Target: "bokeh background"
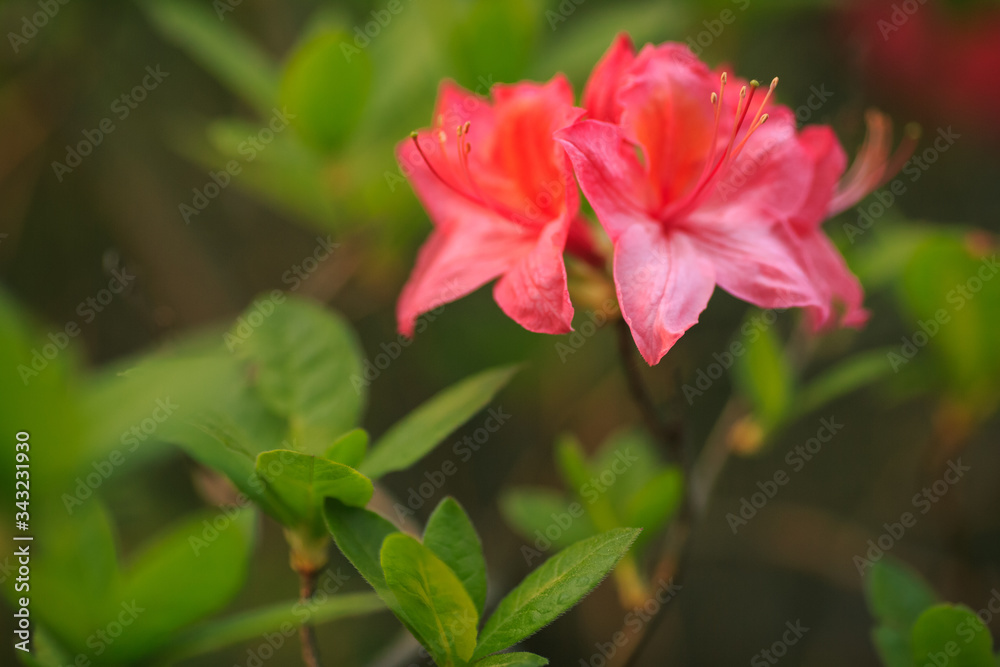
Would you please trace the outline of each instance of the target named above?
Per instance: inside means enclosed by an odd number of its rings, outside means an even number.
[[[855,556],[913,505],[912,498],[957,456],[971,469],[891,550],[926,574],[944,598],[981,608],[1000,585],[1000,456],[996,410],[1000,387],[1000,280],[986,280],[960,310],[948,296],[995,252],[1000,219],[998,190],[1000,10],[994,1],[821,2],[813,1],[392,0],[326,2],[302,0],[68,1],[33,32],[27,24],[41,9],[35,0],[3,0],[0,14],[0,277],[3,289],[42,335],[80,321],[72,358],[84,374],[208,327],[228,325],[259,292],[283,288],[328,304],[353,323],[370,360],[395,341],[394,302],[430,224],[393,159],[394,144],[429,121],[438,84],[445,76],[482,93],[492,83],[568,75],[579,94],[589,70],[620,30],[637,42],[686,41],[712,66],[730,64],[742,77],[782,78],[776,95],[805,122],[832,124],[851,155],[863,140],[865,109],[878,106],[898,123],[918,122],[924,133],[899,194],[871,198],[827,224],[828,230],[866,286],[870,325],[806,342],[809,362],[793,373],[804,382],[861,353],[870,356],[858,388],[817,410],[795,416],[726,466],[705,522],[694,533],[690,574],[641,664],[744,665],[798,619],[810,630],[782,662],[805,665],[877,665]],[[566,354],[567,339],[529,334],[504,317],[485,289],[446,307],[371,383],[365,426],[376,435],[442,387],[484,367],[523,360],[527,365],[497,402],[512,417],[416,514],[421,521],[440,498],[452,493],[469,509],[485,544],[494,602],[529,570],[519,552],[525,540],[504,521],[498,499],[513,484],[558,487],[551,448],[559,434],[573,432],[591,452],[614,431],[640,423],[628,396],[612,329],[605,327]],[[689,404],[682,394],[739,335],[748,306],[718,291],[703,317],[658,367],[642,371],[657,400],[682,424],[686,446],[696,452],[732,395],[755,407],[754,384],[725,373]],[[124,559],[146,536],[210,502],[197,465],[168,444],[151,443],[98,490],[112,513]],[[586,664],[621,625],[625,612],[607,583],[569,614],[525,644],[557,665]],[[321,651],[331,665],[397,665],[383,656],[400,636],[399,624],[386,613],[322,626]],[[228,612],[289,598],[297,585],[278,526],[264,519],[246,584]],[[725,516],[787,464],[784,456],[832,416],[845,426],[752,521],[734,535]],[[401,499],[454,455],[452,445],[480,425],[478,417],[418,466],[388,478],[387,489]],[[941,307],[953,317],[897,373],[890,360]],[[85,319],[78,305],[107,287],[116,271],[135,276],[123,291]],[[248,645],[239,645],[185,665],[246,664]],[[770,331],[780,340],[796,338],[798,315],[784,312]],[[267,662],[273,666],[301,664],[294,639]],[[4,399],[23,389],[15,369],[4,368]],[[222,188],[210,185],[232,160],[242,169]],[[303,264],[324,243],[335,244],[326,260]],[[30,418],[59,421],[62,416],[41,406]],[[78,161],[69,154],[83,142],[97,145]],[[295,122],[274,121],[282,108],[295,111]],[[775,365],[764,359],[756,371],[769,378]],[[43,456],[60,457],[59,443],[50,443]],[[5,642],[3,664],[15,659]],[[331,567],[350,568],[337,554]]]

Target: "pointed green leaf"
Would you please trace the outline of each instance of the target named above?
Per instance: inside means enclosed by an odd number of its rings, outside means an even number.
[[[423,537],[423,543],[453,570],[468,592],[476,607],[478,614],[482,615],[486,600],[487,590],[487,580],[486,565],[480,540],[472,523],[462,507],[454,498],[448,497],[441,501],[428,520]]]
[[[271,410],[289,421],[289,436],[292,448],[311,454],[322,454],[341,435],[357,425],[363,402],[362,386],[356,383],[361,373],[360,350],[353,332],[340,317],[311,301],[279,294],[259,298],[245,311],[227,338],[229,344],[251,361],[256,390],[262,400]],[[260,321],[255,329],[248,323]]]
[[[995,662],[992,647],[992,639],[989,631],[972,611],[962,606],[938,605],[927,610],[915,621],[911,634],[911,654],[916,664],[946,664],[950,667],[994,667]]]
[[[502,600],[483,628],[474,657],[479,658],[504,649],[525,639],[553,621],[574,605],[600,583],[626,553],[641,531],[631,528],[618,528],[575,544],[549,559],[527,577]]]
[[[917,572],[907,565],[887,555],[875,563],[868,575],[866,582],[866,595],[872,615],[883,625],[908,633],[919,616],[927,609],[937,603],[937,597],[931,588]]]
[[[574,496],[579,500],[597,531],[603,532],[623,525],[611,502],[611,497],[608,492],[609,487],[598,479],[606,469],[595,471],[586,459],[581,445],[574,436],[564,435],[556,445],[556,459],[559,470],[564,480],[571,489]],[[606,470],[615,476],[610,488],[618,484],[618,475],[610,467]]]
[[[489,656],[472,664],[475,667],[542,667],[549,664],[548,660],[540,656],[531,653],[523,652],[514,652]]]
[[[322,532],[322,505],[325,497],[335,498],[348,505],[364,507],[373,495],[373,486],[370,480],[350,467],[321,458],[289,450],[275,450],[261,453],[257,458],[256,471],[272,493],[278,497],[294,518],[294,522],[287,527],[305,525],[315,534]]]
[[[412,624],[416,637],[428,651],[439,667],[463,667],[471,657],[476,646],[476,633],[479,617],[472,600],[456,574],[428,548],[409,535],[399,533],[387,536],[382,546],[381,563],[387,584]]]
[[[286,66],[281,84],[280,99],[289,114],[293,126],[306,143],[324,151],[335,151],[344,145],[361,118],[371,88],[372,68],[367,52],[356,50],[347,58],[342,50],[343,45],[352,43],[353,36],[344,31],[326,30],[310,38],[298,48]]]
[[[533,544],[541,536],[550,541],[557,550],[565,548],[578,541],[595,535],[597,531],[579,503],[548,489],[523,487],[509,490],[500,497],[500,507],[506,521],[525,539]],[[561,529],[565,522],[565,514],[571,517],[570,508],[578,509],[578,517],[570,523],[565,529]],[[558,526],[561,530],[553,538],[545,532],[552,533],[551,526]]]
[[[327,499],[325,506],[325,517],[327,525],[339,549],[403,624],[413,633],[413,627],[386,583],[380,560],[382,544],[387,536],[400,532],[390,522],[377,514],[368,510],[348,506],[334,499]]]
[[[355,468],[359,467],[365,456],[369,440],[368,433],[362,429],[355,429],[340,437],[329,447],[324,458]]]
[[[374,480],[390,472],[406,469],[428,453],[450,434],[486,406],[507,383],[516,371],[517,367],[503,367],[482,372],[464,380],[436,395],[390,429],[375,445],[359,469]]]
[[[566,434],[557,440],[555,456],[557,468],[565,484],[575,496],[579,496],[584,486],[588,484],[593,475],[585,456],[579,440],[574,435]]]

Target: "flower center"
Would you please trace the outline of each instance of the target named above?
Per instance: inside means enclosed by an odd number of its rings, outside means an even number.
[[[732,166],[744,149],[749,139],[768,119],[768,114],[763,112],[778,83],[777,76],[773,79],[764,98],[758,106],[745,134],[740,138],[740,131],[746,120],[751,103],[760,84],[754,79],[748,85],[741,87],[734,115],[733,125],[727,142],[719,153],[719,128],[727,81],[727,73],[723,72],[720,78],[720,87],[718,93],[713,92],[710,97],[714,110],[714,123],[709,154],[705,161],[701,176],[687,194],[667,207],[663,214],[664,219],[681,217],[695,209],[703,197],[710,192],[709,186],[715,184]]]
[[[470,120],[456,127],[456,154],[458,169],[454,167],[454,162],[448,158],[447,133],[439,127],[445,122],[439,115],[437,135],[442,158],[439,162],[440,170],[435,167],[430,158],[424,151],[419,142],[419,134],[415,131],[411,132],[410,137],[418,152],[433,176],[451,191],[484,207],[505,218],[524,225],[531,226],[532,222],[497,202],[495,198],[487,197],[473,177],[469,162],[469,157],[472,147],[468,138],[471,128]]]

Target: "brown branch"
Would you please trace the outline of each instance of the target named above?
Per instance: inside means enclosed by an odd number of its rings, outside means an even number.
[[[303,661],[306,667],[321,667],[318,646],[313,626],[308,621],[301,624],[299,632]],[[300,570],[300,602],[306,604],[310,602],[316,590],[317,572],[313,570]]]
[[[682,436],[679,424],[669,424],[662,419],[660,413],[646,389],[634,355],[634,345],[629,327],[623,318],[616,321],[618,337],[618,348],[629,393],[637,407],[647,428],[653,436],[661,442],[667,450],[668,455],[678,464],[683,464]]]

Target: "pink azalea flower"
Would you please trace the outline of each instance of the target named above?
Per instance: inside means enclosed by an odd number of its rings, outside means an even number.
[[[885,173],[873,162],[881,153],[871,150],[856,164],[850,181],[837,185],[844,165],[842,148],[825,129],[798,134],[792,111],[771,101],[777,78],[759,99],[757,84],[713,73],[682,44],[648,45],[637,55],[625,35],[619,37],[594,70],[583,97],[590,117],[556,133],[566,148],[581,186],[614,245],[614,275],[621,311],[645,360],[654,365],[698,319],[717,286],[746,301],[765,308],[808,307],[815,326],[830,323],[835,300],[844,303],[846,325],[864,322],[860,287],[819,227],[836,204],[841,206]]]
[[[562,146],[555,141],[552,133],[576,121],[583,112],[574,106],[572,89],[565,78],[559,75],[546,84],[525,83],[493,86],[492,101],[476,96],[449,82],[442,84],[435,113],[435,125],[398,144],[397,155],[435,227],[421,251],[396,307],[399,331],[410,337],[420,314],[465,295],[498,277],[493,297],[504,312],[528,330],[552,334],[570,332],[573,309],[569,298],[563,254],[566,248],[585,256],[592,254],[589,232],[578,217],[579,197],[571,168]]]

